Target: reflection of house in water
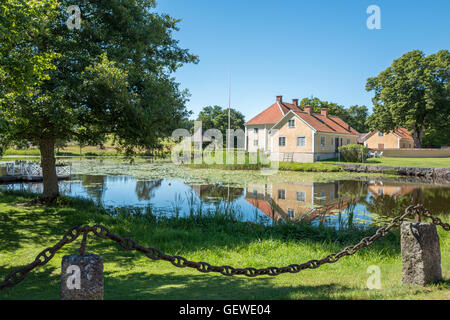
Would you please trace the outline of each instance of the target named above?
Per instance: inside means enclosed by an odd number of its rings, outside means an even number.
[[[271,218],[277,220],[281,219],[286,220],[298,220],[302,218],[314,219],[318,216],[333,214],[338,210],[344,210],[348,205],[352,197],[348,195],[340,195],[345,185],[340,182],[323,183],[313,182],[307,182],[305,183],[293,183],[279,184],[275,186],[271,185],[249,185],[246,190],[246,194],[245,198],[248,202]]]
[[[403,196],[411,193],[417,188],[416,186],[396,184],[394,183],[384,184],[380,182],[376,183],[377,182],[370,182],[368,186],[368,190],[371,195],[375,197],[382,196],[384,195],[392,197]]]

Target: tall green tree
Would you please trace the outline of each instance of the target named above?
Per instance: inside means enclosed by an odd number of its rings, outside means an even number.
[[[224,108],[217,106],[208,106],[202,109],[198,116],[197,121],[202,121],[202,127],[203,131],[210,129],[217,129],[221,131],[224,139],[224,145],[226,145],[227,132],[228,126],[228,108]],[[230,128],[233,130],[240,129],[244,129],[245,117],[242,113],[232,108],[230,110]]]
[[[393,62],[393,64],[377,76],[367,80],[366,90],[376,93],[373,99],[374,107],[374,112],[368,119],[368,123],[372,129],[388,132],[399,127],[404,127],[411,131],[416,149],[422,147],[425,130],[449,133],[450,129],[450,54],[448,50],[442,50],[434,54],[427,56],[421,51],[415,50],[405,54]],[[446,134],[443,139],[448,139],[450,135]],[[440,141],[448,145],[449,141]]]
[[[76,140],[98,144],[103,137],[113,135],[115,144],[131,154],[136,147],[152,148],[156,146],[159,138],[170,134],[189,114],[185,107],[187,92],[181,89],[170,75],[185,63],[196,63],[198,58],[179,46],[173,35],[179,21],[167,15],[154,13],[155,0],[128,0],[114,1],[80,0],[76,2],[81,11],[81,29],[68,28],[67,21],[73,18],[67,10],[74,2],[69,0],[4,0],[0,6],[0,118],[6,122],[0,135],[9,139],[30,141],[40,146],[44,183],[43,199],[50,201],[58,197],[58,190],[54,152],[56,141]]]
[[[369,127],[366,123],[368,116],[368,108],[364,105],[360,106],[358,105],[354,105],[346,109],[347,113],[347,117],[346,119],[350,125],[352,127],[356,130],[361,133],[366,133],[369,131]]]

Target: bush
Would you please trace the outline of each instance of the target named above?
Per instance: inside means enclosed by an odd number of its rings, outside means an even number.
[[[369,148],[365,146],[356,144],[351,144],[339,147],[339,150],[344,159],[349,162],[363,162],[366,160],[368,152],[369,152]]]

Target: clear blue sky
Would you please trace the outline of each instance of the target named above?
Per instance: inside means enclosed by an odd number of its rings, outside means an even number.
[[[174,34],[182,47],[188,48],[200,58],[200,64],[183,66],[175,75],[178,82],[192,94],[187,107],[194,112],[195,117],[204,106],[213,105],[228,106],[228,70],[231,69],[232,85],[232,107],[242,112],[248,120],[274,102],[276,95],[283,95],[285,100],[314,96],[346,106],[357,104],[372,107],[372,93],[365,91],[366,78],[377,75],[391,64],[394,59],[411,50],[418,49],[430,54],[450,47],[450,0],[421,1],[405,0],[372,1],[358,0],[319,0],[315,1],[295,0],[264,1],[260,0],[159,0],[157,10],[182,20],[178,26],[182,29]],[[369,30],[365,23],[369,16],[366,12],[369,5],[378,5],[381,10],[381,30]]]

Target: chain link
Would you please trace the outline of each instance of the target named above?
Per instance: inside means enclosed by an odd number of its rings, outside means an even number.
[[[235,268],[227,265],[221,266],[215,266],[205,262],[198,262],[190,261],[181,256],[170,256],[155,248],[147,248],[140,245],[133,239],[114,234],[107,228],[101,225],[78,227],[74,227],[68,230],[57,244],[40,252],[32,263],[16,270],[7,275],[4,281],[0,283],[0,290],[5,288],[12,287],[23,281],[27,274],[38,266],[44,265],[50,261],[61,248],[68,244],[73,242],[83,234],[83,239],[79,253],[83,256],[85,248],[87,235],[91,233],[102,239],[108,239],[117,243],[123,248],[130,251],[137,251],[142,253],[152,260],[164,260],[179,268],[192,268],[197,270],[202,273],[219,273],[225,276],[232,276],[241,275],[249,277],[254,277],[266,275],[271,276],[277,276],[286,273],[298,273],[307,269],[316,269],[325,264],[332,264],[337,262],[343,257],[353,255],[363,248],[369,247],[377,240],[386,237],[392,228],[399,226],[407,218],[415,215],[419,217],[423,216],[431,219],[435,225],[439,225],[447,231],[450,231],[450,225],[441,221],[438,217],[432,216],[427,209],[420,205],[408,207],[403,215],[393,219],[389,225],[379,228],[373,236],[363,238],[359,243],[347,247],[340,252],[336,253],[332,253],[320,260],[311,260],[302,264],[293,264],[283,267],[270,267],[261,269],[251,268]]]

